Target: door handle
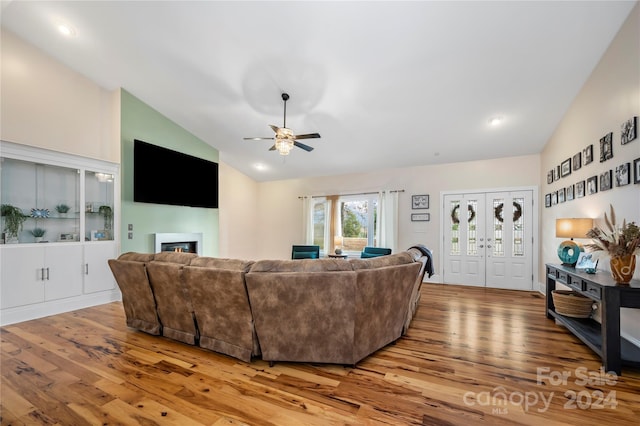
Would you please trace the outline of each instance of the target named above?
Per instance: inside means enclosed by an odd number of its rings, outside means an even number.
[[[48,266],[46,269],[46,280],[49,280],[50,279],[49,274],[50,271]]]
[[[45,279],[45,277],[44,268],[41,268],[40,273],[40,278],[43,282]]]
[[[85,266],[85,275],[88,275],[89,273],[88,263],[86,263]]]

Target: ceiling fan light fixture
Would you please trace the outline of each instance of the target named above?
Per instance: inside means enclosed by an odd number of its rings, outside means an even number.
[[[280,154],[284,156],[289,155],[290,152],[294,145],[294,141],[289,139],[276,137],[275,144],[276,149]]]

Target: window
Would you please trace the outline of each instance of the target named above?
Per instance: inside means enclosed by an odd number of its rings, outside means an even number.
[[[344,252],[358,253],[362,251],[365,246],[375,246],[377,241],[376,234],[377,205],[378,203],[376,194],[358,196],[340,197],[338,200],[339,222],[336,228],[336,235],[342,237],[342,248]]]
[[[375,193],[351,196],[334,196],[323,198],[314,198],[312,203],[313,219],[313,243],[320,246],[321,252],[326,253],[332,250],[334,244],[342,249],[343,253],[352,255],[359,254],[365,246],[377,246],[377,240],[378,195]]]
[[[326,245],[325,242],[326,237],[325,236],[328,232],[329,202],[323,198],[317,198],[313,200],[312,208],[313,220],[313,244],[320,246],[320,251],[325,252]]]

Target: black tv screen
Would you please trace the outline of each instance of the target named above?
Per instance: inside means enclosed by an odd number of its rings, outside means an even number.
[[[133,196],[135,202],[211,208],[218,208],[218,163],[206,160],[158,146],[136,139],[134,143]]]

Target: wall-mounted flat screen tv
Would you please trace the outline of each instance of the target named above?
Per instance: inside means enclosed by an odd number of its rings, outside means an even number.
[[[133,196],[135,202],[211,208],[218,208],[218,163],[210,161],[155,145],[136,139],[134,143]]]

